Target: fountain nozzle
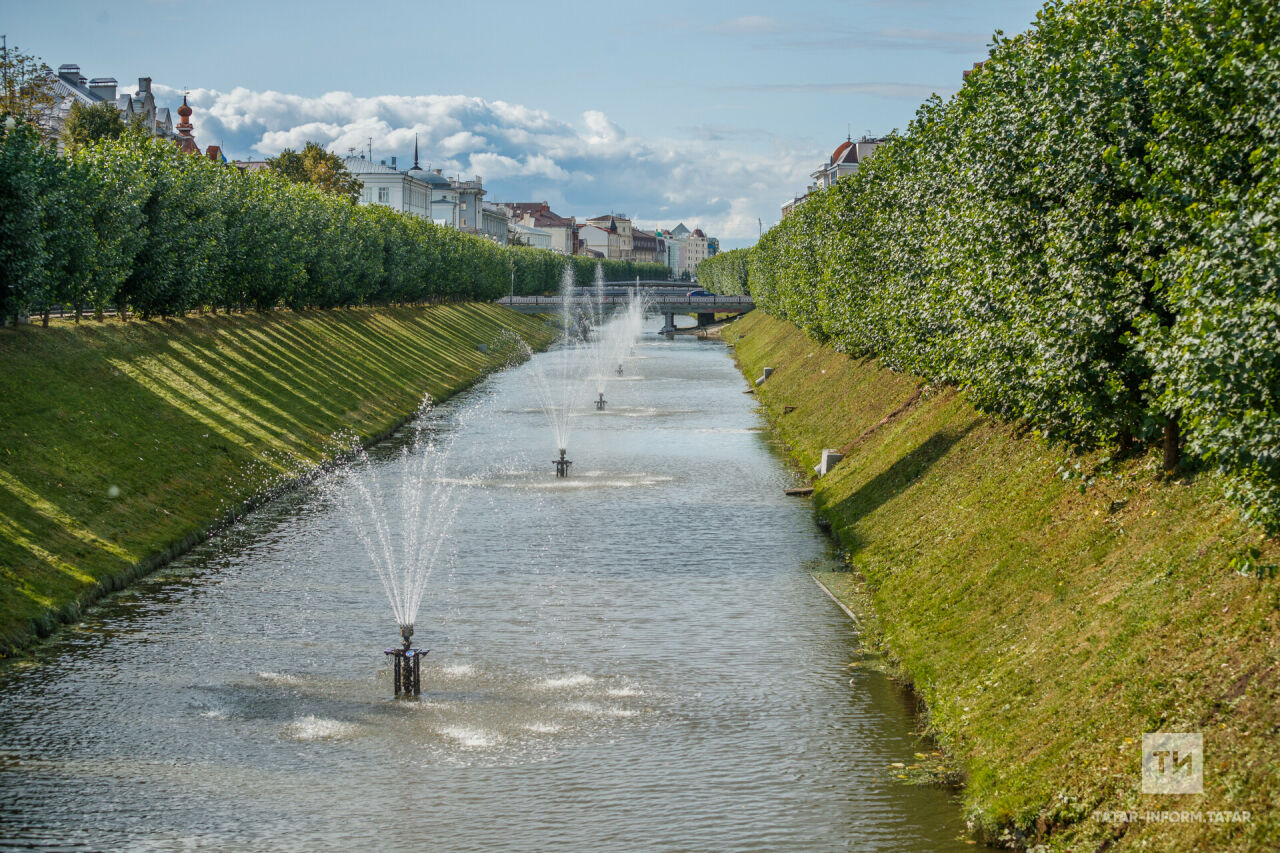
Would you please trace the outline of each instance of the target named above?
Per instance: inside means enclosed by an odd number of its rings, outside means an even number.
[[[420,660],[428,652],[411,646],[414,629],[412,624],[399,626],[403,644],[402,648],[393,648],[385,650],[385,654],[392,659],[395,696],[419,696],[421,687]]]
[[[595,402],[595,408],[598,410],[604,410],[606,406],[606,402],[603,392],[599,392],[598,398]]]
[[[616,372],[618,376],[622,376],[624,373],[623,363],[619,363]]]
[[[557,478],[563,478],[567,477],[569,468],[573,463],[566,459],[566,450],[562,447],[559,451],[559,458],[552,461],[555,468]]]

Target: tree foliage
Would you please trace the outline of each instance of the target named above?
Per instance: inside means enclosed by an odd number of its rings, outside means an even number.
[[[114,103],[106,101],[87,106],[77,101],[72,103],[62,131],[62,137],[65,148],[71,153],[101,139],[117,139],[125,132],[127,127]]]
[[[0,311],[6,319],[43,312],[55,304],[100,314],[110,308],[145,318],[178,315],[191,310],[268,310],[282,305],[298,309],[482,299],[555,291],[566,263],[573,263],[578,280],[591,281],[597,262],[586,258],[567,259],[544,250],[504,246],[377,205],[363,206],[309,184],[294,183],[271,169],[245,174],[234,168],[180,152],[171,142],[131,133],[91,143],[64,159],[43,146],[34,128],[22,124],[0,136]],[[620,281],[665,276],[662,265],[603,261],[606,279]]]
[[[1221,470],[1244,512],[1272,526],[1280,524],[1280,197],[1280,112],[1280,6],[1264,0],[1056,0],[1045,5],[1029,33],[997,39],[989,58],[949,102],[934,98],[922,105],[907,133],[891,138],[851,176],[811,196],[749,252],[749,287],[758,304],[850,354],[879,356],[891,367],[963,386],[981,408],[1029,423],[1044,434],[1082,447],[1159,440]],[[733,263],[713,257],[701,275],[731,281]]]
[[[286,147],[277,157],[266,160],[268,167],[292,181],[313,185],[329,193],[356,201],[363,187],[362,182],[350,173],[341,158],[325,149],[317,143],[308,141],[300,153]]]
[[[21,53],[16,46],[0,52],[0,117],[12,116],[16,119],[39,129],[45,134],[49,134],[51,112],[57,101],[51,69],[37,57]]]
[[[746,249],[738,249],[719,253],[698,263],[697,274],[699,283],[703,288],[713,293],[729,295],[744,294],[748,293],[748,278],[750,251]]]

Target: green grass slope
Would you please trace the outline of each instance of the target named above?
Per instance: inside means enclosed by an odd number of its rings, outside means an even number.
[[[871,611],[876,641],[927,702],[930,729],[966,770],[965,797],[975,835],[1044,850],[1254,851],[1280,849],[1280,581],[1241,576],[1232,561],[1256,547],[1262,564],[1280,563],[1280,546],[1241,524],[1223,503],[1212,475],[1161,481],[1155,454],[1112,463],[1099,454],[1078,458],[976,412],[955,389],[923,387],[919,380],[825,349],[794,327],[757,311],[724,330],[745,375],[754,380],[766,365],[777,370],[757,392],[770,420],[801,464],[813,466],[823,448],[844,448],[848,457],[816,485],[815,506],[843,545],[852,571],[823,577],[839,597]],[[1143,732],[1203,732],[1204,795],[1142,795],[1139,781]],[[1115,811],[1200,813],[1199,824],[1116,819]]]
[[[8,655],[77,614],[82,605],[117,587],[202,537],[210,525],[273,487],[328,459],[340,448],[334,434],[354,435],[365,441],[382,436],[412,414],[425,394],[441,400],[503,364],[510,347],[478,351],[513,331],[537,347],[549,343],[552,332],[539,320],[488,304],[437,307],[192,317],[165,322],[61,324],[0,330],[0,656]]]

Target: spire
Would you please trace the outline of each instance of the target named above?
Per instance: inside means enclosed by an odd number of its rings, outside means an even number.
[[[183,105],[178,108],[180,119],[176,127],[178,132],[177,145],[180,151],[200,155],[200,150],[193,135],[193,126],[190,120],[192,109],[187,102],[187,97],[184,93]]]
[[[415,142],[414,155],[413,170],[419,170],[419,156],[418,135],[415,131]]]
[[[180,117],[177,127],[180,137],[191,137],[193,128],[190,117],[193,112],[187,101],[187,95],[184,93],[184,99],[182,104],[177,111]]]

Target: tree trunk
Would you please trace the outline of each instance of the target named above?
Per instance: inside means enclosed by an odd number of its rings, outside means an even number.
[[[1134,441],[1132,430],[1127,425],[1120,430],[1118,437],[1118,455],[1125,456],[1133,449]]]
[[[1163,431],[1163,470],[1167,473],[1172,473],[1176,471],[1180,462],[1180,428],[1176,417],[1167,417]]]
[[[51,311],[46,307],[42,313],[42,327],[47,328],[49,324]]]

